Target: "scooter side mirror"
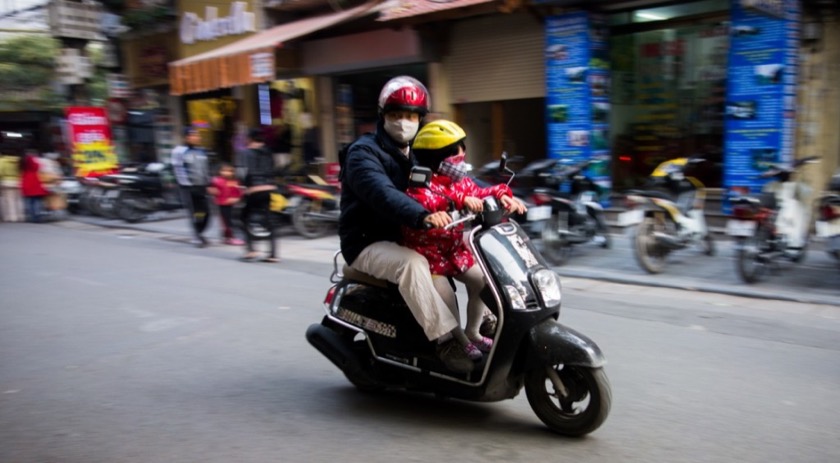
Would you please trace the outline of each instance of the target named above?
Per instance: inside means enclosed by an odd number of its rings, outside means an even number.
[[[411,170],[409,176],[409,187],[420,188],[429,188],[432,176],[432,172],[430,168],[419,166],[414,166]]]
[[[510,177],[507,182],[508,187],[515,176],[515,174],[512,170],[507,167],[508,156],[506,152],[503,152],[500,157],[499,168],[499,173],[506,173],[510,175]]]

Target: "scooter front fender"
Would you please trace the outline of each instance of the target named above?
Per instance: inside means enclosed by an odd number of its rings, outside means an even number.
[[[584,366],[594,368],[602,367],[606,363],[606,359],[598,346],[591,339],[571,328],[561,324],[553,319],[548,319],[533,327],[529,332],[530,346],[535,358],[543,364],[555,365],[559,364]]]

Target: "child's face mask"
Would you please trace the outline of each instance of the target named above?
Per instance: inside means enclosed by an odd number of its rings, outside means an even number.
[[[467,176],[467,165],[464,161],[465,156],[463,152],[462,152],[457,155],[448,157],[442,161],[438,169],[441,174],[449,177],[454,181],[458,181]]]

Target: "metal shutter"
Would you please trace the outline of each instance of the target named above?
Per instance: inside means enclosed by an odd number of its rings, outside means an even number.
[[[513,14],[496,14],[455,24],[452,31],[450,46],[451,53],[443,59],[443,64],[449,79],[451,102],[458,103],[507,100],[545,97],[544,46],[544,26],[533,16],[526,13]]]

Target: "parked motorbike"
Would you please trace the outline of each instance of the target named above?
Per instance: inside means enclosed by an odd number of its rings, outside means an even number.
[[[706,224],[704,213],[705,187],[698,179],[686,175],[686,169],[706,160],[698,157],[683,157],[662,162],[649,176],[648,184],[651,189],[630,191],[626,197],[628,210],[620,221],[633,225],[638,224],[634,239],[634,253],[637,261],[643,269],[652,274],[664,271],[668,255],[674,251],[684,249],[695,244],[700,246],[706,255],[713,255],[715,251],[713,238]]]
[[[791,166],[774,163],[767,163],[768,169],[761,174],[762,178],[769,179],[758,196],[743,196],[732,199],[732,218],[727,223],[727,234],[734,237],[737,241],[736,268],[742,280],[747,283],[755,283],[767,274],[770,268],[778,265],[780,259],[796,263],[801,262],[805,258],[811,221],[810,189],[806,184],[795,180],[795,172],[804,165],[818,162],[819,157],[813,156],[794,161]]]
[[[118,217],[129,223],[135,223],[143,220],[155,212],[179,209],[183,207],[178,188],[171,165],[155,162],[146,164],[124,168],[119,173],[110,175],[107,179],[118,184],[121,191],[119,196],[119,200],[115,206]]]
[[[815,225],[817,237],[826,240],[826,250],[828,254],[840,262],[840,169],[831,178],[825,194],[820,199],[818,205],[818,213],[817,220]]]
[[[328,184],[317,175],[309,175],[312,184],[294,184],[288,185],[288,193],[300,199],[296,201],[292,215],[292,223],[297,233],[306,238],[311,239],[322,237],[328,233],[331,228],[337,225],[340,212],[340,197],[337,186]]]
[[[488,282],[482,297],[498,319],[493,348],[476,366],[475,370],[466,374],[448,371],[435,354],[434,343],[428,341],[394,285],[354,270],[346,265],[340,271],[337,252],[329,289],[324,302],[326,315],[321,322],[310,326],[306,333],[307,340],[342,371],[351,384],[362,390],[371,392],[392,389],[418,391],[482,402],[499,401],[516,397],[523,387],[532,410],[552,431],[565,435],[578,436],[595,431],[607,418],[612,401],[611,388],[604,370],[605,358],[596,344],[584,335],[558,322],[561,299],[560,281],[516,221],[503,221],[502,209],[495,198],[486,198],[483,213],[467,215],[454,223],[472,222],[473,227],[466,240]],[[413,172],[425,178],[431,176],[430,170],[421,168]]]
[[[540,159],[527,164],[518,172],[515,179],[509,185],[515,197],[525,203],[528,208],[526,214],[516,214],[510,217],[517,221],[528,236],[533,239],[537,239],[541,237],[544,226],[551,217],[552,213],[552,198],[557,195],[558,182],[554,174],[554,170],[559,159]],[[508,178],[499,170],[500,161],[493,161],[482,166],[475,174],[476,183],[483,187],[494,185],[507,182]],[[507,160],[506,164],[523,162],[524,158],[518,156]],[[507,158],[506,152],[501,156]]]
[[[604,248],[611,248],[611,241],[602,206],[599,201],[601,190],[586,173],[587,168],[604,160],[599,158],[592,158],[570,166],[566,166],[556,173],[560,186],[559,191],[550,192],[551,215],[542,229],[541,235],[545,257],[555,265],[562,265],[569,257],[572,246],[592,241]],[[543,189],[542,194],[547,194]]]
[[[107,218],[116,218],[116,204],[119,200],[119,196],[121,191],[117,182],[110,178],[110,175],[104,175],[99,177],[88,177],[80,178],[80,182],[82,186],[82,192],[79,197],[79,202],[83,209],[95,215]]]
[[[308,239],[315,239],[326,235],[337,223],[340,212],[339,203],[338,187],[328,184],[316,176],[310,175],[308,183],[284,183],[278,186],[278,190],[271,194],[270,214],[265,217],[258,213],[252,215],[244,230],[255,239],[266,239],[269,234],[269,227],[277,228],[285,224],[290,224],[298,234]],[[242,226],[239,222],[242,204],[238,204],[233,215],[237,226]]]

